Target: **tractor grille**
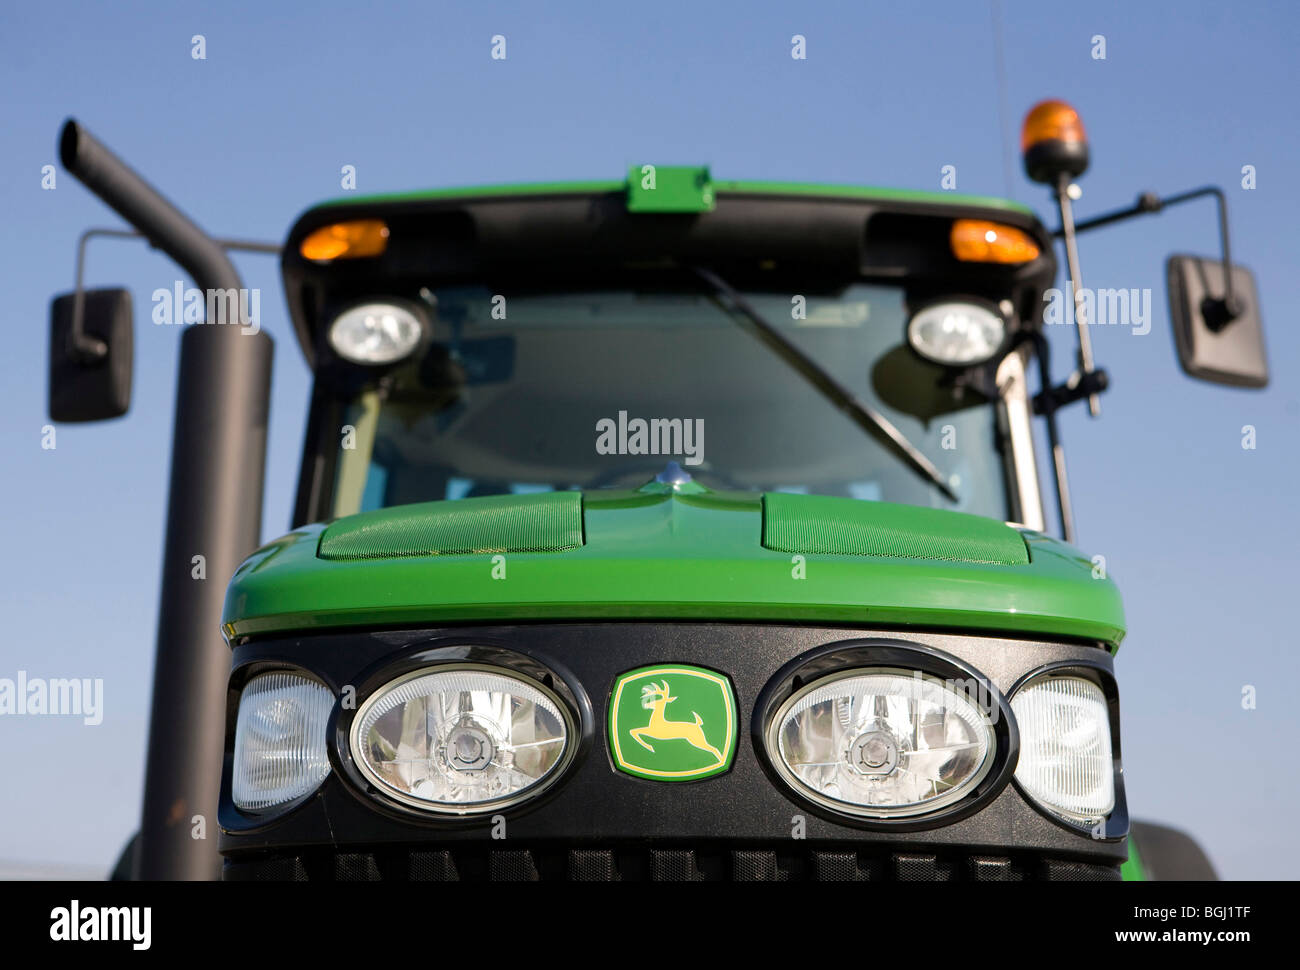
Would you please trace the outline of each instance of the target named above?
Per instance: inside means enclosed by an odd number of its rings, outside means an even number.
[[[227,859],[223,877],[229,881],[590,881],[598,882],[639,881],[1109,881],[1120,879],[1119,866],[1041,857],[912,852],[881,852],[852,847],[793,848],[749,847],[696,848],[685,846],[644,847],[490,848],[469,845],[442,849],[389,847],[371,852],[312,851],[298,854]]]

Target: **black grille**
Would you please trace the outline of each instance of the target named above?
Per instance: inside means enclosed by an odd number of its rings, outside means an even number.
[[[886,852],[850,847],[736,847],[696,848],[679,846],[487,848],[467,845],[441,849],[387,847],[370,852],[305,851],[297,855],[245,857],[225,861],[224,878],[231,881],[660,881],[1108,881],[1120,879],[1118,866],[1038,856],[911,852]]]

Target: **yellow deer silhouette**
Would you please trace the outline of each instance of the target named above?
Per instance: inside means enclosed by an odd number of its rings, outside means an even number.
[[[644,739],[666,740],[681,739],[697,748],[711,753],[720,765],[725,760],[723,754],[716,748],[708,743],[703,731],[701,716],[693,711],[694,722],[672,721],[665,718],[665,707],[678,698],[670,696],[669,686],[666,680],[661,684],[650,683],[642,688],[642,708],[652,711],[650,720],[647,726],[629,729],[630,735],[640,744],[653,753],[655,749]]]

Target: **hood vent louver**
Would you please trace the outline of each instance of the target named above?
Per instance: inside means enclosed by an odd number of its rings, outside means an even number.
[[[525,495],[488,496],[386,508],[347,517],[330,524],[321,535],[317,556],[324,560],[354,560],[453,555],[558,552],[583,546],[582,493],[571,491]]]
[[[1023,537],[1008,525],[987,518],[949,511],[847,498],[776,493],[766,493],[763,498],[763,546],[771,550],[792,553],[868,556],[1010,565],[1024,565],[1030,561]]]

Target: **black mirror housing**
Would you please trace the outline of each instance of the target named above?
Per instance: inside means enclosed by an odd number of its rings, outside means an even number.
[[[1190,377],[1231,386],[1262,388],[1268,384],[1267,356],[1263,338],[1261,316],[1255,281],[1249,268],[1232,266],[1232,306],[1229,310],[1224,307],[1225,283],[1223,260],[1172,254],[1166,264],[1171,323],[1181,366]]]
[[[118,288],[84,290],[82,334],[91,342],[97,341],[104,353],[96,355],[78,347],[73,336],[74,293],[61,294],[52,301],[50,319],[49,416],[55,422],[90,422],[120,417],[129,410],[133,364],[132,300],[129,290]]]

